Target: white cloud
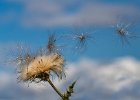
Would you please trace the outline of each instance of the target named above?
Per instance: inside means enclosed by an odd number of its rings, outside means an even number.
[[[10,81],[10,77],[7,73],[1,72],[0,73],[0,83],[1,81],[0,85],[0,89],[1,89],[7,85],[8,85]]]
[[[22,15],[20,19],[22,25],[27,27],[31,27],[35,26],[39,27],[43,27],[62,26],[69,26],[78,25],[82,26],[89,25],[106,25],[112,23],[116,21],[118,16],[130,16],[135,18],[139,16],[138,11],[139,11],[138,8],[132,5],[127,5],[111,4],[99,2],[96,1],[98,0],[90,1],[82,1],[78,0],[72,1],[67,2],[69,1],[60,0],[59,2],[56,0],[25,0],[17,1],[19,0],[14,0],[12,1],[17,2],[23,4],[24,9],[21,15]]]
[[[75,93],[72,97],[71,100],[86,100],[84,99],[93,100],[93,99],[100,100],[139,100],[139,92],[140,86],[139,88],[140,78],[140,61],[130,57],[126,57],[124,58],[116,59],[116,60],[109,62],[103,62],[97,61],[90,59],[83,59],[78,62],[69,63],[66,70],[67,78],[62,81],[54,80],[53,82],[60,88],[64,91],[69,84],[75,80],[78,79],[77,83],[75,87]],[[28,89],[27,85],[29,84],[17,84],[15,79],[14,81],[14,77],[5,72],[0,74],[0,81],[2,81],[0,87],[4,87],[0,89],[0,93],[1,93],[6,97],[12,97],[16,100],[23,100],[19,98],[21,97],[25,97],[23,98],[27,100],[31,98],[40,98],[40,100],[42,100],[46,98],[48,98],[52,100],[56,100],[58,99],[58,95],[53,91],[49,85],[45,83],[37,84],[30,84],[30,86]],[[12,89],[14,88],[14,92],[18,93],[19,96],[16,97],[17,94],[8,95],[9,91],[10,93],[9,89],[13,88]],[[26,96],[27,92],[29,94],[31,94]],[[4,89],[6,91],[1,91]],[[36,100],[38,99],[34,99],[32,100]],[[6,100],[8,99],[3,99]]]
[[[53,2],[49,3],[48,1],[44,2],[40,2],[39,4],[41,6],[33,6],[36,4],[38,5],[38,3],[37,2],[33,3],[29,3],[27,6],[27,11],[26,9],[25,15],[27,15],[24,19],[24,24],[34,26],[63,26],[80,25],[106,25],[115,22],[117,17],[120,15],[124,16],[134,16],[137,14],[138,10],[138,9],[132,6],[126,5],[114,5],[98,3],[85,3],[85,4],[80,6],[80,7],[76,13],[70,13],[63,11],[68,8],[64,5],[57,3]],[[75,7],[74,7],[75,9],[77,8]],[[29,16],[32,15],[32,17]]]

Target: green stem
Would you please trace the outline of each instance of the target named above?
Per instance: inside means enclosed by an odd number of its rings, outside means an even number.
[[[47,80],[48,82],[52,87],[62,99],[63,100],[65,100],[64,97],[60,92],[54,85],[50,79],[48,77]]]

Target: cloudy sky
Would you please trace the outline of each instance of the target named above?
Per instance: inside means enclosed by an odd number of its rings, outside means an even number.
[[[72,0],[68,1],[64,0],[0,0],[0,83],[0,100],[59,100],[58,96],[47,83],[29,84],[20,83],[17,83],[16,67],[12,64],[7,62],[14,56],[10,56],[16,49],[17,44],[22,43],[31,48],[34,52],[39,48],[43,47],[47,42],[48,34],[55,32],[57,36],[58,35],[65,35],[66,37],[58,41],[62,46],[61,51],[64,56],[66,60],[66,72],[67,78],[61,81],[56,79],[52,81],[62,90],[60,91],[65,91],[66,87],[74,80],[78,79],[77,83],[75,87],[75,92],[71,98],[71,100],[139,100],[140,96],[140,45],[139,47],[140,39],[139,40],[140,32],[140,12],[139,14],[140,6],[140,0],[134,0],[133,1],[127,0]],[[67,38],[68,34],[70,38],[76,32],[86,32],[92,34],[92,39],[87,41],[86,48],[83,53],[73,53],[77,50],[66,45],[72,45],[76,44],[69,38]],[[124,24],[132,24],[128,31],[128,32],[137,37],[136,38],[128,39],[130,43],[122,43],[121,38],[116,34],[115,29],[111,26],[115,26],[120,22]]]

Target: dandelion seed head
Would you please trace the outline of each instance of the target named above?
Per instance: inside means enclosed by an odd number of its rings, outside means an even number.
[[[63,70],[64,60],[61,55],[60,55],[56,53],[53,53],[49,55],[38,56],[27,65],[22,66],[19,78],[22,81],[27,81],[32,80],[37,78],[41,78],[39,79],[43,78],[40,76],[44,75],[48,75],[49,76],[51,71],[52,72],[55,74],[57,74],[57,75],[60,79],[63,73]]]

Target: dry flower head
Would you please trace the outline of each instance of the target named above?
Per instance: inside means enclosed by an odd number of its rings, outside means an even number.
[[[29,64],[21,65],[21,69],[20,73],[19,78],[21,81],[32,81],[38,78],[38,79],[43,80],[45,80],[45,78],[49,77],[51,72],[53,72],[55,74],[61,79],[64,72],[63,70],[64,60],[60,54],[56,53],[52,53],[48,55],[39,56],[35,57],[32,61],[31,60]]]

